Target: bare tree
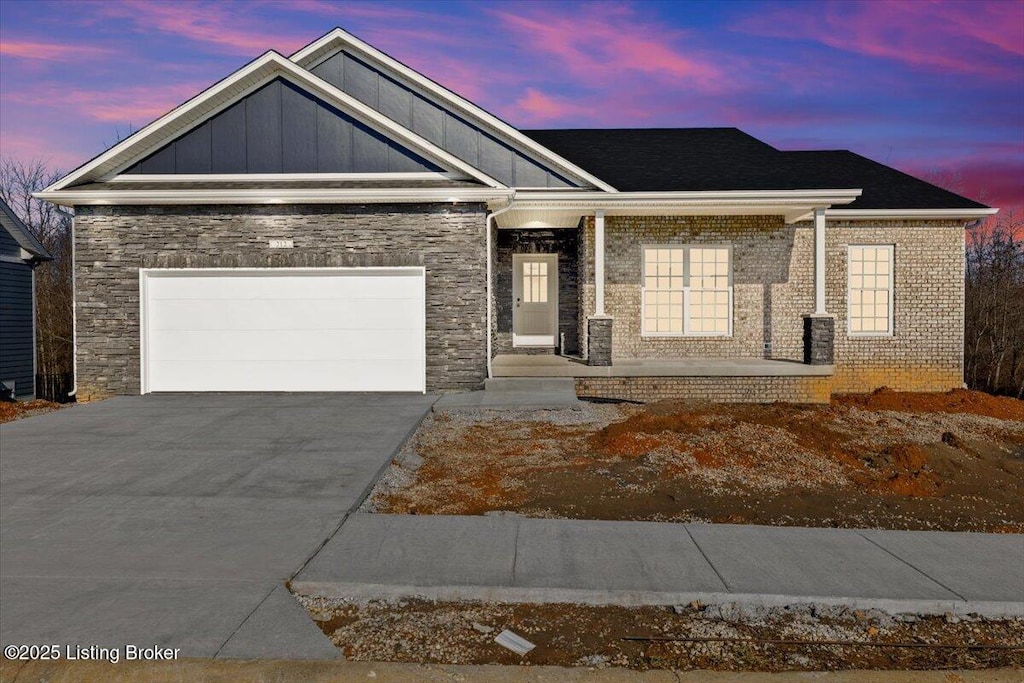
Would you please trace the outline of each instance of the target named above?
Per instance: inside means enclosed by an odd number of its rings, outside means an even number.
[[[60,171],[50,169],[40,160],[24,162],[5,156],[0,156],[0,196],[22,220],[54,258],[36,267],[37,329],[37,373],[44,375],[70,374],[73,368],[73,320],[71,215],[52,204],[35,199],[31,193],[41,190],[63,175]]]
[[[1024,221],[1012,212],[1002,212],[968,227],[966,238],[965,305],[965,382],[972,389],[1024,398],[1024,241]],[[923,175],[929,182],[959,194],[964,194],[965,180],[960,172],[944,172],[936,169]],[[979,200],[990,204],[987,191],[982,190]]]
[[[968,230],[966,244],[965,378],[971,388],[1024,398],[1024,243],[1020,240],[1024,232],[1024,221],[1008,213],[978,224]]]

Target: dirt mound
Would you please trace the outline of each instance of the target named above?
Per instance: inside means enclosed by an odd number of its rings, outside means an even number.
[[[1007,420],[1024,421],[1024,401],[1008,397],[1002,397],[964,389],[956,389],[945,392],[899,392],[883,387],[869,394],[850,394],[835,396],[832,401],[839,405],[850,406],[871,411],[889,411],[919,413],[967,413]]]
[[[527,411],[511,419],[489,414],[437,416],[427,419],[410,445],[423,463],[414,473],[407,473],[398,488],[380,490],[370,499],[377,512],[466,515],[496,513],[552,518],[730,522],[756,524],[933,529],[1016,532],[1024,528],[1024,422],[1001,420],[971,412],[949,413],[950,406],[984,408],[988,398],[970,392],[930,395],[941,409],[930,412],[858,409],[851,403],[814,406],[787,404],[714,404],[678,401],[644,405],[588,405],[582,410],[583,420],[573,411]],[[880,392],[870,397],[855,397],[863,404],[891,401],[893,392]]]
[[[900,443],[885,449],[872,464],[881,465],[886,478],[876,483],[879,493],[912,497],[924,497],[940,495],[943,489],[942,479],[936,471],[930,467],[932,457],[922,446],[912,443]]]

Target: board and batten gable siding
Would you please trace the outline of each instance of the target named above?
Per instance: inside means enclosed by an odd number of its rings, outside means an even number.
[[[20,258],[21,248],[6,229],[0,228],[0,254],[4,257],[0,262],[0,381],[14,381],[17,399],[31,399],[34,395],[34,345],[32,267]]]
[[[138,162],[124,172],[130,174],[200,174],[441,172],[436,165],[289,82],[279,78],[263,86]]]
[[[511,187],[573,187],[573,183],[532,160],[528,156],[506,144],[471,123],[440,106],[417,87],[393,73],[385,73],[344,51],[340,51],[310,69],[313,73],[331,84],[497,180]]]

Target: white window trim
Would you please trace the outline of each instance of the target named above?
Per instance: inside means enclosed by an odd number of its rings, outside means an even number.
[[[734,308],[733,303],[733,248],[732,244],[710,243],[687,243],[683,244],[642,244],[640,248],[641,273],[640,320],[641,338],[712,339],[729,339],[733,337]],[[695,332],[690,329],[689,313],[691,289],[689,285],[690,275],[690,262],[689,251],[694,248],[727,249],[729,266],[728,305],[729,311],[727,333],[712,332]],[[649,249],[684,249],[683,270],[683,333],[664,332],[647,332],[645,326],[644,307],[646,288],[646,263],[645,252]]]
[[[851,338],[863,339],[868,338],[895,338],[894,315],[895,271],[896,269],[894,244],[877,244],[859,243],[847,245],[846,274],[846,302],[847,336]],[[888,292],[888,330],[883,332],[872,331],[868,332],[852,332],[852,314],[851,293],[853,289],[850,285],[851,255],[853,249],[864,247],[888,249],[889,254],[890,274]]]

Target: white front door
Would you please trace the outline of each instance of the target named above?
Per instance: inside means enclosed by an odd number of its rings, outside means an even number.
[[[424,269],[411,268],[227,269],[142,270],[142,393],[157,391],[191,392],[208,391],[290,392],[309,391],[340,392],[398,391],[423,392],[425,388],[425,320]]]
[[[558,302],[557,254],[520,254],[513,257],[513,346],[556,346]]]

